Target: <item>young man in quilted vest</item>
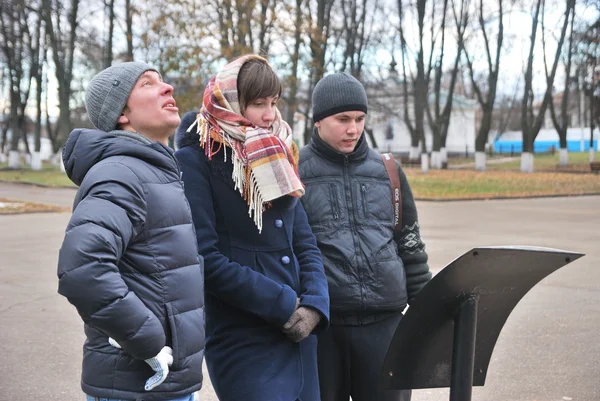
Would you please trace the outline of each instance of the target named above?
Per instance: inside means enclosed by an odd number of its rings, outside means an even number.
[[[327,76],[317,83],[312,96],[314,129],[310,143],[301,150],[299,169],[306,191],[302,201],[322,255],[330,293],[330,328],[319,336],[318,349],[319,376],[322,401],[347,401],[351,396],[353,401],[409,401],[412,392],[381,389],[379,377],[388,347],[402,316],[402,311],[431,278],[424,244],[420,235],[416,207],[409,184],[401,167],[396,163],[401,189],[401,230],[395,230],[394,211],[390,178],[379,153],[369,148],[363,133],[368,106],[365,89],[358,80],[346,73],[336,73]]]

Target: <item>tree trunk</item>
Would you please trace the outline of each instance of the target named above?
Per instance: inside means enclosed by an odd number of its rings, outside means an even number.
[[[537,0],[536,9],[532,22],[531,38],[527,66],[524,79],[525,83],[521,108],[521,122],[523,133],[523,138],[522,142],[523,150],[521,166],[521,171],[525,172],[529,172],[529,162],[528,164],[529,156],[524,156],[531,153],[533,149],[533,137],[531,131],[531,122],[529,118],[529,112],[532,87],[533,63],[533,57],[537,31],[538,18],[541,7],[542,0]]]
[[[77,35],[77,17],[79,0],[71,0],[71,8],[68,16],[69,28],[69,32],[63,32],[58,29],[59,25],[55,26],[53,21],[51,0],[43,0],[44,15],[46,23],[46,31],[49,37],[52,50],[56,79],[58,81],[59,103],[60,113],[56,133],[53,144],[53,151],[56,152],[61,148],[72,128],[70,112],[71,86],[75,46]],[[66,38],[64,41],[59,39]],[[62,45],[66,42],[67,46]]]
[[[113,44],[114,22],[115,18],[114,1],[116,0],[109,0],[108,7],[108,18],[109,26],[107,42],[106,46],[104,64],[104,68],[108,68],[112,65],[113,57]]]
[[[534,118],[532,104],[533,100],[532,83],[532,74],[533,52],[535,45],[535,41],[539,12],[543,0],[538,0],[532,26],[532,32],[530,50],[528,60],[528,65],[525,77],[525,88],[522,105],[522,117],[521,115],[523,134],[523,151],[529,155],[522,159],[522,171],[527,172],[533,172],[533,163],[534,141],[540,130],[545,117],[545,113],[549,103],[552,102],[552,88],[569,21],[569,17],[571,10],[575,5],[575,0],[567,0],[566,7],[565,16],[550,75],[546,75],[547,87],[538,114]],[[545,10],[542,14],[542,35],[544,31],[543,22]],[[542,42],[545,43],[543,35]],[[545,54],[545,47],[543,53]]]
[[[483,114],[482,119],[475,142],[475,148],[476,152],[485,152],[485,146],[487,143],[488,136],[492,121],[492,114],[493,110],[486,108],[482,110]]]
[[[427,173],[429,162],[427,152],[424,124],[424,113],[427,103],[427,85],[425,80],[424,61],[424,49],[423,45],[424,27],[426,0],[417,0],[419,36],[419,50],[417,60],[417,75],[414,87],[414,105],[415,127],[415,135],[419,142],[420,140],[422,163],[422,171]]]
[[[288,107],[286,120],[292,127],[294,123],[294,116],[297,109],[297,92],[299,79],[298,78],[298,69],[300,58],[300,47],[302,40],[302,4],[303,0],[296,0],[295,17],[294,40],[294,48],[293,53],[291,56],[292,66],[289,85],[289,94],[287,104]],[[307,144],[306,140],[303,144]]]
[[[5,119],[5,124],[3,125],[2,130],[0,141],[0,163],[5,163],[6,161],[6,147],[8,139],[7,138],[8,131],[9,125],[8,127],[8,123]]]
[[[427,98],[425,102],[426,114],[433,140],[432,146],[431,165],[432,170],[441,168],[441,161],[439,157],[439,153],[442,144],[441,137],[441,131],[442,119],[440,110],[441,84],[443,76],[443,67],[445,52],[445,45],[446,21],[448,0],[443,0],[443,8],[440,31],[441,31],[441,42],[438,51],[439,52],[434,70],[435,76],[433,88],[433,106]],[[431,30],[432,34],[431,55],[433,54],[435,46],[434,39],[434,16],[435,4],[432,9],[431,24]],[[427,81],[430,81],[430,76],[427,74]],[[428,74],[433,70],[429,67]]]
[[[134,61],[133,52],[133,32],[132,28],[133,22],[133,9],[131,3],[132,0],[125,0],[125,12],[126,34],[126,40],[127,46],[126,61]]]
[[[11,97],[11,110],[9,122],[11,133],[11,141],[9,153],[9,169],[20,169],[20,158],[18,149],[18,145],[21,135],[20,128],[18,122],[18,114],[17,101],[18,100],[14,99],[14,93]]]
[[[315,25],[311,19],[310,24],[310,43],[311,63],[309,67],[310,71],[309,93],[311,94],[317,82],[323,77],[325,70],[325,60],[327,45],[327,41],[329,37],[330,17],[332,6],[334,2],[330,0],[317,0],[317,20]],[[312,121],[306,120],[307,123],[305,129],[304,138],[306,144],[312,135]],[[308,110],[312,109],[311,99],[309,95],[306,115],[308,115]]]
[[[480,172],[486,171],[486,153],[482,151],[476,151],[475,154],[475,167],[476,171],[482,171]]]
[[[45,61],[46,49],[44,35],[42,32],[42,16],[39,12],[36,36],[36,44],[35,49],[32,49],[32,76],[35,80],[36,84],[36,113],[34,137],[34,150],[32,154],[31,166],[32,170],[41,170],[42,166],[40,157],[41,145],[42,113],[42,101],[43,81],[42,77],[43,71],[43,66]]]
[[[458,16],[457,16],[453,1],[452,8],[457,29],[457,42],[458,47],[451,75],[451,79],[448,91],[447,100],[441,116],[440,133],[440,145],[445,148],[449,128],[452,109],[453,99],[461,57],[464,47],[464,33],[468,23],[468,4],[465,3],[465,0],[460,0],[460,10]]]
[[[594,142],[595,118],[594,113],[595,115],[595,86],[597,85],[593,76],[592,81],[592,85],[590,93],[590,131],[589,154],[589,161],[592,162],[594,161]],[[596,71],[596,63],[594,58],[592,71]]]

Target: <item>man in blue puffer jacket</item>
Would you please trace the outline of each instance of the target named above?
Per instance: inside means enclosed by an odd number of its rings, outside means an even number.
[[[84,322],[85,340],[81,386],[88,399],[133,400],[155,401],[164,400],[192,401],[194,392],[201,388],[204,335],[203,262],[199,257],[190,208],[186,200],[177,163],[167,141],[180,122],[172,87],[164,82],[158,72],[144,63],[130,62],[115,65],[95,75],[86,92],[86,107],[89,118],[97,130],[77,129],[72,132],[64,148],[63,159],[69,178],[80,187],[75,199],[73,213],[60,251],[58,267],[59,291],[75,306]]]

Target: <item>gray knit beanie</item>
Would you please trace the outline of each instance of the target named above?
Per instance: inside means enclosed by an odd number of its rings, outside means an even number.
[[[317,122],[329,116],[346,111],[361,111],[367,113],[367,96],[363,85],[355,78],[349,74],[344,72],[331,74],[325,77],[318,82],[315,87],[312,96],[313,121]]]
[[[97,74],[91,81],[86,91],[86,96],[85,101],[88,118],[97,129],[107,132],[114,130],[117,126],[118,119],[125,107],[128,99],[139,77],[145,72],[150,70],[158,72],[157,70],[142,62],[126,62],[111,66]]]

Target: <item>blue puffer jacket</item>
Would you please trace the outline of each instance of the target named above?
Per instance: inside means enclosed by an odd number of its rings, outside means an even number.
[[[320,401],[316,357],[317,338],[313,333],[296,345],[282,333],[282,327],[292,315],[298,297],[301,305],[313,308],[321,313],[322,319],[315,333],[327,328],[329,321],[329,297],[321,257],[301,203],[295,198],[287,196],[277,199],[263,214],[263,228],[260,234],[248,212],[248,205],[233,184],[231,154],[228,149],[226,161],[222,149],[209,161],[195,133],[184,133],[178,140],[179,150],[175,153],[181,167],[186,194],[191,206],[197,234],[199,250],[205,261],[206,283],[206,361],[212,384],[220,401]]]
[[[84,346],[82,390],[91,396],[132,400],[171,400],[201,389],[204,340],[203,268],[202,259],[198,258],[196,239],[189,206],[185,198],[178,167],[170,148],[134,133],[119,131],[74,130],[64,148],[63,159],[68,176],[79,187],[73,211],[60,252],[58,266],[59,290],[77,309],[85,324],[84,328],[87,339]],[[164,383],[149,392],[144,391],[145,381],[155,373],[143,360],[156,356],[165,344],[172,347],[174,362]],[[109,335],[123,347],[120,351],[108,343]]]

